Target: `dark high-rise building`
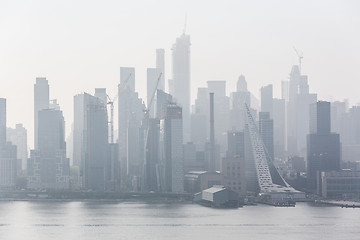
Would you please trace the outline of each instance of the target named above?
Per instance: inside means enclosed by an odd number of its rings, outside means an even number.
[[[309,183],[309,188],[315,188],[317,179],[322,171],[336,171],[340,170],[341,152],[340,138],[339,134],[331,133],[330,124],[331,126],[330,113],[330,103],[328,102],[319,101],[319,102],[312,104],[310,108],[310,133],[307,137],[307,175]]]
[[[34,149],[38,149],[38,138],[37,140],[38,134],[38,112],[41,110],[50,108],[49,107],[49,102],[50,104],[49,97],[49,87],[48,80],[45,78],[36,78],[36,82],[34,85]]]
[[[315,104],[310,105],[310,132],[311,134],[315,133],[320,134],[330,134],[331,132],[331,125],[330,106],[330,102],[320,101],[319,101]]]
[[[274,146],[273,121],[274,120],[270,119],[270,116],[269,112],[259,112],[259,132],[265,146],[265,151],[267,155],[268,153],[268,160],[273,161],[274,159]]]
[[[274,156],[280,158],[284,156],[286,143],[286,104],[284,99],[278,99],[274,98],[273,101],[273,116],[272,116],[274,124],[273,128],[274,136]]]
[[[264,112],[269,112],[270,114],[270,118],[272,118],[273,114],[273,87],[270,83],[270,85],[265,86],[260,89],[261,97],[261,111]]]
[[[184,33],[176,39],[176,43],[172,47],[172,69],[173,75],[172,79],[174,87],[174,91],[173,96],[176,100],[177,104],[182,107],[183,123],[183,138],[184,142],[188,142],[190,139],[190,111],[191,89],[191,83],[190,76],[191,78],[190,67],[190,36]]]

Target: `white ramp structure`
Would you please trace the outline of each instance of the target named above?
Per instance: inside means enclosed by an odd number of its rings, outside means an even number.
[[[294,199],[305,198],[305,194],[292,188],[281,176],[274,165],[267,152],[266,148],[260,135],[256,123],[249,107],[245,104],[246,123],[245,132],[245,147],[246,169],[247,190],[261,196],[267,196],[267,195],[273,199],[284,198],[292,198]]]

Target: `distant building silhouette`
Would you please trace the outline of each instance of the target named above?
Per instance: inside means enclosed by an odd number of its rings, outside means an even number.
[[[184,142],[188,142],[190,139],[190,109],[191,91],[190,52],[190,36],[184,33],[179,37],[178,37],[172,47],[172,69],[173,75],[172,79],[174,92],[170,92],[176,100],[177,104],[182,107],[183,121],[183,138]]]
[[[161,120],[161,130],[160,142],[163,146],[162,175],[163,179],[162,181],[163,191],[168,192],[175,192],[180,193],[184,191],[184,181],[183,158],[183,129],[182,112],[182,108],[174,104],[171,104],[167,106],[164,117]]]
[[[38,149],[38,141],[37,137],[38,131],[38,112],[41,110],[50,108],[49,107],[49,101],[50,103],[49,94],[49,86],[48,81],[46,78],[38,77],[40,78],[36,78],[36,82],[34,85],[34,149]]]
[[[341,152],[340,138],[339,134],[331,133],[330,116],[330,102],[319,101],[311,105],[310,110],[310,133],[307,137],[307,176],[310,188],[315,189],[317,180],[319,180],[321,172],[332,171],[336,171],[340,170]]]

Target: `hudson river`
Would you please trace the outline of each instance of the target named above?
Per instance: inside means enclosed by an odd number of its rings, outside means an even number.
[[[298,203],[295,208],[279,208],[265,205],[251,206],[228,210],[207,208],[193,204],[179,203],[168,203],[164,204],[154,203],[124,202],[52,202],[0,201],[0,240],[16,240],[20,239],[33,240],[46,240],[55,239],[68,240],[95,239],[99,240],[128,239],[134,240],[139,239],[217,239],[221,240],[238,239],[254,239],[258,240],[283,239],[347,239],[360,239],[360,209],[316,206],[310,203]]]

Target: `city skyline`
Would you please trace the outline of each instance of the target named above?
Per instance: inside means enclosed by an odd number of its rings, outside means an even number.
[[[82,92],[94,93],[94,88],[105,87],[111,97],[116,94],[120,67],[135,67],[136,75],[136,90],[144,101],[146,100],[146,69],[156,67],[156,49],[161,48],[165,49],[165,85],[168,90],[168,79],[172,76],[171,46],[184,30],[185,15],[187,15],[186,33],[191,36],[191,103],[195,100],[198,87],[205,87],[208,80],[226,80],[227,96],[231,89],[235,88],[238,76],[245,75],[249,90],[258,97],[260,88],[268,84],[274,84],[274,97],[280,97],[281,81],[288,79],[290,67],[299,62],[293,46],[305,54],[302,63],[302,73],[309,76],[310,91],[318,93],[320,100],[342,100],[349,97],[351,106],[359,101],[356,89],[351,87],[356,81],[360,52],[356,47],[359,37],[356,30],[360,20],[356,1],[340,1],[309,3],[289,3],[278,1],[273,2],[239,3],[232,1],[220,5],[214,2],[206,2],[206,11],[202,11],[198,18],[197,13],[205,7],[204,2],[191,3],[186,1],[169,3],[160,1],[155,4],[150,2],[120,3],[111,2],[107,5],[87,4],[81,19],[76,14],[82,7],[82,3],[75,3],[70,9],[67,3],[46,4],[39,1],[32,4],[20,2],[2,2],[0,24],[7,38],[0,40],[1,59],[0,78],[5,80],[0,91],[1,97],[7,98],[8,110],[8,126],[13,127],[17,123],[23,123],[29,134],[29,146],[33,146],[33,122],[32,87],[36,77],[46,77],[53,89],[50,98],[57,99],[64,113],[66,125],[66,137],[70,133],[73,116],[72,102],[73,96]],[[144,18],[136,19],[144,14],[150,18],[145,24]],[[285,17],[289,17],[287,23],[281,20]],[[18,111],[20,105],[24,107],[22,111]],[[321,18],[316,18],[321,13]]]

